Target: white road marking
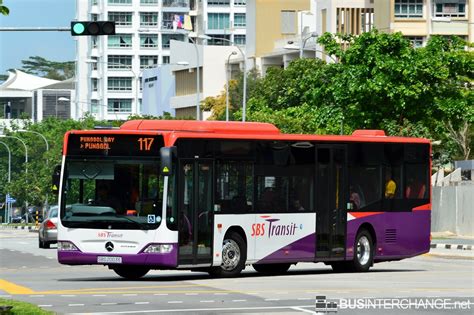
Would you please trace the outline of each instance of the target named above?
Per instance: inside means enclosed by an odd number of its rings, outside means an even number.
[[[96,295],[92,295],[95,297],[104,297],[107,295],[98,294]]]
[[[38,305],[38,307],[51,307],[54,305]]]
[[[197,293],[186,293],[185,295],[190,296],[194,296],[199,294]]]
[[[253,307],[217,308],[185,309],[151,310],[143,310],[125,311],[111,312],[107,312],[107,314],[128,314],[151,313],[163,313],[182,312],[197,313],[195,312],[226,311],[243,311],[247,310],[251,311],[266,310],[273,310],[292,309],[299,308],[297,309],[310,308],[315,306],[313,305],[304,305],[300,306],[286,306],[264,307]],[[102,311],[97,313],[75,313],[78,314],[82,314],[95,315],[104,314]],[[183,302],[181,301],[170,301],[167,303],[174,302]]]
[[[116,305],[119,303],[101,303],[100,305],[106,306],[107,305]]]
[[[72,307],[83,306],[85,305],[83,304],[68,304],[68,306]]]
[[[133,304],[139,305],[143,305],[150,304],[150,302],[136,302]]]
[[[228,295],[228,293],[214,293],[214,295]]]
[[[154,294],[154,296],[166,296],[169,294],[165,293],[158,293]]]
[[[28,297],[44,297],[44,295],[31,295]]]
[[[121,296],[137,296],[137,294],[124,294]]]
[[[232,300],[232,302],[245,302],[248,300],[242,299],[240,300]]]
[[[183,303],[183,301],[168,301],[168,304],[178,304]]]
[[[77,295],[59,295],[62,297],[74,297]]]
[[[215,303],[215,301],[213,300],[201,300],[200,303]]]
[[[265,301],[278,301],[281,299],[271,298],[267,298],[269,299],[265,299]]]
[[[292,309],[303,312],[313,314],[319,314],[314,311],[309,310],[299,307],[292,307]]]

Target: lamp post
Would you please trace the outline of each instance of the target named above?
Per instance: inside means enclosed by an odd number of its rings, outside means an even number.
[[[226,121],[229,121],[229,79],[230,75],[229,71],[230,57],[238,54],[234,51],[228,56],[227,60],[226,79]]]
[[[246,122],[246,107],[247,79],[247,60],[246,55],[238,45],[237,45],[232,41],[228,39],[224,38],[216,38],[207,36],[207,39],[213,39],[220,40],[228,42],[233,46],[234,46],[238,49],[242,56],[244,60],[243,84],[243,91],[242,110],[242,122]]]
[[[193,44],[195,48],[196,56],[196,77],[197,75],[196,82],[196,93],[197,97],[196,102],[196,120],[200,120],[200,72],[199,68],[200,68],[199,62],[200,60],[199,51],[197,43],[197,38],[204,39],[211,39],[211,37],[204,35],[198,35],[200,36],[196,36],[194,40],[192,37],[188,36],[188,38]]]
[[[310,48],[305,48],[303,49],[310,50],[315,52],[319,52],[324,55],[330,58],[334,63],[338,63],[337,59],[336,59],[322,50]],[[299,50],[300,48],[296,46],[293,46],[294,42],[292,41],[288,41],[288,45],[285,45],[283,48],[287,50]]]
[[[4,145],[8,152],[8,183],[12,182],[11,181],[11,151],[7,144],[1,141],[0,142],[0,143]],[[9,222],[10,214],[10,209],[9,205],[8,198],[6,198],[5,207],[5,217],[6,215],[5,222],[7,223]],[[9,196],[9,194],[7,191],[7,196]]]
[[[21,142],[23,145],[25,149],[25,175],[29,174],[28,173],[28,152],[26,144],[23,140],[17,137],[13,136],[9,136],[2,134],[0,134],[0,138],[12,138],[17,140]],[[25,201],[26,211],[27,211],[26,216],[26,223],[28,223],[28,201]],[[26,177],[26,181],[28,181],[27,176]]]
[[[304,46],[307,40],[314,36],[311,36],[305,39],[303,39],[303,15],[313,15],[312,12],[308,11],[299,11],[300,15],[300,56],[299,56],[301,60],[303,58],[303,54]],[[313,33],[311,34],[316,34],[314,33]]]

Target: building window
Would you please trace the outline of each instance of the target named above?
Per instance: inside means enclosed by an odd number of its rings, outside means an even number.
[[[228,29],[230,28],[229,19],[229,14],[227,13],[208,13],[208,29],[221,30]]]
[[[183,13],[175,12],[163,12],[162,27],[162,29],[170,29],[179,28],[183,28],[184,21],[184,17]]]
[[[132,0],[108,0],[108,4],[111,5],[130,5],[132,4]]]
[[[158,0],[140,0],[140,4],[143,5],[151,5],[158,4]]]
[[[140,47],[143,48],[154,48],[158,47],[158,35],[156,34],[152,34],[148,35],[140,35]]]
[[[246,0],[234,0],[234,6],[246,6]]]
[[[116,25],[121,26],[131,26],[132,24],[132,13],[130,12],[110,12],[109,11],[108,16],[109,21],[114,21]]]
[[[108,47],[111,48],[128,48],[132,47],[132,35],[109,35],[108,38]]]
[[[423,37],[419,36],[406,36],[405,38],[410,41],[413,47],[415,48],[419,48],[423,46]]]
[[[140,56],[140,69],[144,69],[150,66],[158,64],[158,56]]]
[[[165,7],[189,7],[189,0],[163,0],[162,6]]]
[[[97,5],[98,4],[98,0],[91,0],[91,5]]]
[[[163,56],[162,59],[162,63],[165,64],[169,64],[170,62],[170,56]]]
[[[96,57],[91,57],[90,59],[93,61],[89,64],[91,65],[91,69],[92,71],[97,70],[98,66],[98,58]]]
[[[140,13],[140,26],[151,26],[155,27],[158,26],[158,13],[154,12],[144,12]]]
[[[208,0],[208,6],[229,6],[230,4],[230,0]]]
[[[446,0],[440,1],[442,0],[437,0],[435,3],[435,17],[458,17],[465,18],[466,16],[466,0],[459,0],[451,1],[447,2]]]
[[[296,34],[296,11],[281,11],[281,33],[284,34]]]
[[[234,27],[246,27],[246,14],[244,13],[235,13],[234,16]]]
[[[130,99],[109,99],[108,101],[108,105],[107,107],[108,113],[131,113],[131,108],[132,100]]]
[[[109,77],[108,80],[108,91],[131,91],[132,89],[132,78],[128,77]]]
[[[162,37],[162,48],[165,49],[169,49],[170,47],[170,42],[171,40],[184,41],[184,37],[183,35],[167,34],[163,34]]]
[[[96,14],[91,14],[91,21],[98,21],[98,16],[100,15]]]
[[[242,46],[246,45],[246,35],[234,35],[234,43],[237,45],[242,45]]]
[[[90,39],[91,37],[90,41],[91,39],[91,47],[93,48],[97,48],[98,43],[97,36],[91,36]]]
[[[395,0],[395,17],[402,18],[422,18],[423,16],[423,0]]]
[[[98,114],[99,112],[99,107],[98,100],[91,100],[91,104],[90,111],[92,114]]]
[[[98,91],[98,80],[97,78],[93,78],[91,79],[92,91],[94,91],[94,92]]]
[[[230,41],[230,35],[213,35],[211,39],[208,40],[208,45],[229,46],[231,44]]]
[[[108,55],[107,68],[109,69],[131,69],[132,63],[132,56]]]

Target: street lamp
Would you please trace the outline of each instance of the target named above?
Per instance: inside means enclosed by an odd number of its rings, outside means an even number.
[[[338,63],[337,59],[336,59],[322,50],[317,49],[313,48],[303,48],[306,50],[311,50],[315,52],[319,52],[324,55],[330,58],[334,63]],[[301,47],[295,46],[293,41],[287,41],[288,44],[283,47],[284,49],[289,50],[299,50],[300,48]]]
[[[246,107],[247,79],[247,64],[246,55],[238,45],[235,45],[235,43],[229,39],[223,38],[216,38],[207,36],[208,38],[206,39],[213,39],[220,40],[228,42],[233,46],[234,46],[238,49],[242,56],[244,60],[243,84],[243,91],[242,110],[242,122],[246,122]]]
[[[35,134],[39,136],[44,140],[46,148],[46,151],[49,151],[49,144],[45,136],[42,134],[38,132],[30,130],[21,129],[16,131],[19,131],[17,132],[27,133],[31,133]]]
[[[313,15],[313,13],[309,11],[299,11],[300,15],[300,59],[304,58],[303,57],[303,54],[304,46],[307,40],[312,37],[317,37],[318,36],[315,32],[311,33],[309,37],[305,39],[303,39],[303,15]]]
[[[230,57],[234,55],[237,55],[237,52],[233,51],[228,57],[227,60],[226,79],[226,121],[229,121],[229,79],[230,75],[229,71]]]
[[[200,120],[200,72],[199,67],[200,69],[199,60],[200,60],[199,55],[199,50],[197,44],[197,40],[198,38],[203,39],[210,39],[212,38],[206,35],[197,35],[194,40],[191,36],[188,36],[188,38],[193,44],[195,48],[196,56],[196,73],[197,77],[196,82],[196,93],[197,97],[196,112],[196,120]]]
[[[7,144],[1,141],[0,142],[0,143],[4,145],[8,152],[8,183],[12,182],[11,181],[11,151]],[[7,199],[5,205],[5,217],[6,215],[5,222],[7,223],[9,222],[10,214],[9,204],[10,204]],[[9,194],[7,191],[7,196],[9,196]]]

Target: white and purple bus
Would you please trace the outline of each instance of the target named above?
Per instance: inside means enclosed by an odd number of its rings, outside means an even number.
[[[274,125],[262,123],[136,120],[124,123],[120,128],[69,132],[65,136],[61,171],[57,179],[59,187],[58,258],[60,263],[70,265],[106,265],[122,277],[133,279],[143,277],[150,269],[189,269],[226,277],[237,276],[248,264],[261,273],[282,273],[298,262],[322,262],[331,266],[336,271],[366,271],[376,262],[398,260],[429,252],[430,242],[430,140],[414,138],[388,137],[381,130],[359,130],[348,136],[330,136],[282,134]]]

